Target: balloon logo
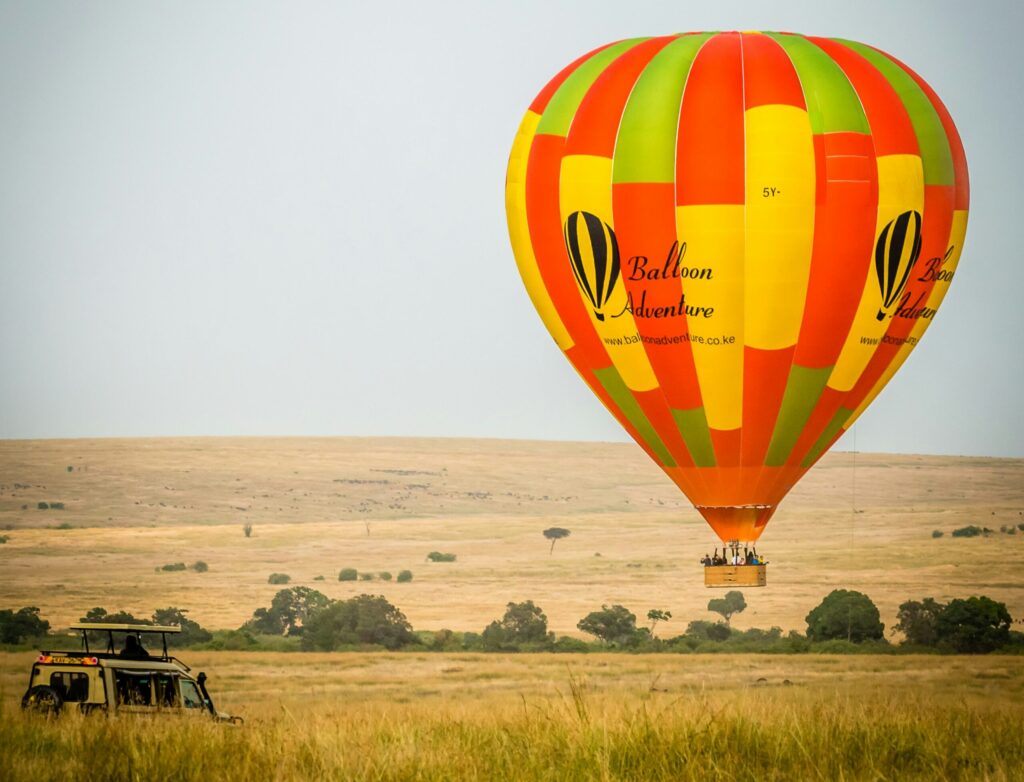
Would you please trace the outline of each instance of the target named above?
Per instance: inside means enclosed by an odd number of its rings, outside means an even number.
[[[921,248],[921,215],[916,211],[907,211],[887,225],[879,237],[875,249],[875,266],[879,287],[884,303],[876,315],[877,320],[883,320],[886,312],[903,292],[911,271],[919,256]],[[913,221],[913,230],[912,237],[908,237],[908,227]]]
[[[555,343],[608,411],[690,500],[723,541],[755,541],[796,482],[860,416],[899,369],[933,321],[954,277],[966,233],[969,202],[968,167],[951,115],[930,86],[904,63],[877,49],[857,42],[787,33],[695,33],[623,40],[600,47],[569,64],[540,91],[522,120],[510,154],[505,202],[512,248],[528,294]]]
[[[565,243],[577,284],[592,306],[595,317],[602,322],[606,318],[602,310],[620,276],[620,260],[618,246],[614,232],[595,215],[585,212],[573,212],[566,221],[564,228]]]

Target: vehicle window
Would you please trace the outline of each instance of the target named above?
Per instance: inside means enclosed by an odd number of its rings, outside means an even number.
[[[115,681],[118,703],[126,705],[152,705],[152,674],[148,672],[139,672],[139,673],[117,670],[115,674]]]
[[[180,680],[180,686],[183,704],[185,708],[203,708],[203,700],[195,683],[187,680]]]
[[[177,707],[177,691],[175,685],[175,678],[172,674],[157,673],[153,676],[156,694],[156,705],[163,707]]]
[[[87,673],[73,672],[53,672],[50,677],[50,686],[57,691],[65,702],[83,702],[88,700],[89,686],[89,677]]]

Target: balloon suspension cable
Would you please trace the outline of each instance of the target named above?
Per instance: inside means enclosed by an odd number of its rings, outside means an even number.
[[[852,467],[852,489],[850,527],[850,545],[853,545],[857,510],[856,505],[856,479],[857,457],[857,427],[855,423],[852,428],[853,442]]]

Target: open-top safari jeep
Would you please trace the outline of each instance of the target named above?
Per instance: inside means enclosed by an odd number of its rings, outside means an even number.
[[[211,717],[215,720],[241,724],[241,718],[217,712],[207,690],[205,672],[192,677],[189,666],[167,653],[167,635],[181,632],[178,626],[95,623],[71,624],[71,629],[82,632],[82,649],[77,651],[42,651],[33,665],[28,688],[22,700],[22,708],[57,716],[63,709],[75,707],[86,713],[98,710],[117,714],[178,714]],[[147,634],[161,636],[162,653],[151,653],[142,645],[142,637]],[[90,634],[107,636],[105,651],[90,648]],[[124,645],[120,651],[115,650],[115,633],[124,635]]]

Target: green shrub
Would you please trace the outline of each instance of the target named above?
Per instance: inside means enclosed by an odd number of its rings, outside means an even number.
[[[162,566],[160,570],[168,572],[183,571],[187,569],[185,563],[181,562],[176,563],[169,563]]]
[[[379,579],[383,581],[392,581],[392,574],[387,571],[383,571],[378,574]]]
[[[9,536],[4,535],[0,535],[0,544],[6,544],[9,540]]]
[[[73,472],[73,468],[74,469],[72,465],[68,465],[65,470],[69,473]]]
[[[59,502],[51,501],[49,504],[50,509],[64,510],[65,506],[63,502]]]
[[[931,532],[931,536],[934,540],[935,539],[943,537],[944,533],[943,531],[939,530],[933,530],[932,534]]]
[[[560,636],[551,646],[552,652],[567,653],[584,653],[590,651],[590,645],[584,640],[567,636]]]
[[[64,522],[58,525],[55,525],[51,528],[61,530],[67,530],[74,529],[73,525],[67,522]]]
[[[208,564],[200,560],[193,563],[191,567],[194,571],[198,573],[202,573],[207,572],[209,568]]]
[[[288,584],[291,579],[289,575],[281,573],[272,573],[268,579],[268,583],[274,585],[281,585]]]
[[[1019,523],[1017,526],[1018,530],[1023,531],[1024,531],[1024,523]]]
[[[339,581],[356,581],[358,578],[358,571],[354,568],[344,568],[340,570],[338,578]]]
[[[251,537],[253,530],[253,526],[250,522],[243,525],[243,532],[245,537],[247,538]]]
[[[405,583],[409,582],[413,580],[413,573],[409,570],[403,570],[398,573],[397,577],[397,581],[401,583]]]
[[[427,560],[434,562],[452,562],[456,561],[456,555],[452,553],[448,553],[433,551],[427,555]]]
[[[312,580],[318,581],[322,581],[326,578],[322,575],[318,575]]]
[[[41,510],[45,510],[49,508],[49,504],[45,501],[41,501],[37,503],[37,509]]]
[[[963,538],[975,537],[984,534],[985,530],[981,527],[974,525],[970,525],[955,530],[951,533],[952,537]]]
[[[375,576],[373,573],[365,572],[359,574],[359,579],[362,581],[370,581],[374,580]]]

